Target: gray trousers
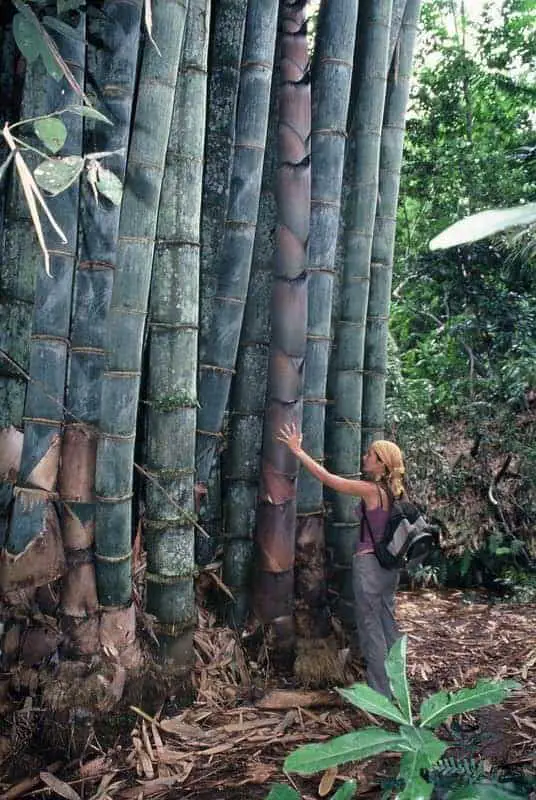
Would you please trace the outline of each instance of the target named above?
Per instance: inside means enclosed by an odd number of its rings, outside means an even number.
[[[395,595],[399,580],[399,570],[387,570],[382,567],[373,553],[353,557],[353,582],[356,623],[360,649],[367,668],[367,683],[374,689],[390,698],[391,693],[384,663],[388,652],[397,639],[401,636],[394,617]]]

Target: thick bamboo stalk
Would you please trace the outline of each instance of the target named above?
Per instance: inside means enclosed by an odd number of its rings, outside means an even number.
[[[112,618],[122,619],[122,610],[131,608],[131,560],[133,468],[142,353],[157,222],[166,149],[169,134],[187,6],[185,2],[161,3],[153,6],[153,34],[160,51],[156,50],[150,41],[145,42],[137,90],[137,98],[120,219],[116,267],[106,335],[108,363],[103,376],[100,417],[102,433],[97,444],[96,486],[97,502],[95,541],[96,571],[99,602],[103,610],[102,628],[110,627]]]
[[[148,346],[147,469],[156,480],[146,485],[146,511],[144,529],[147,554],[147,609],[159,619],[159,636],[162,654],[172,656],[176,663],[189,664],[193,656],[193,631],[195,619],[194,586],[194,482],[195,460],[200,224],[206,107],[209,0],[190,0],[161,195],[157,233],[158,241],[153,263]]]
[[[200,377],[199,381],[200,401],[196,455],[198,480],[206,485],[221,435],[236,361],[250,274],[258,212],[265,151],[277,25],[277,0],[265,0],[251,3],[248,11],[241,68],[239,100],[237,112],[230,196],[221,249],[218,260],[218,285],[213,301],[211,324],[201,337],[200,350]],[[242,538],[243,531],[229,531],[231,538]]]
[[[258,558],[255,592],[255,609],[262,622],[272,623],[280,649],[284,651],[293,645],[292,607],[288,604],[294,592],[294,547],[295,543],[297,462],[286,446],[276,439],[281,425],[293,421],[301,424],[304,358],[306,349],[307,313],[307,254],[310,212],[310,172],[311,91],[308,70],[309,65],[304,8],[305,3],[280,0],[281,47],[280,52],[280,97],[278,139],[279,149],[277,185],[278,222],[271,309],[272,329],[268,371],[268,383],[264,421],[260,488],[256,530]]]
[[[215,6],[212,16],[209,58],[209,72],[205,153],[205,169],[203,179],[203,192],[201,232],[200,331],[202,335],[211,326],[212,302],[217,286],[217,270],[224,226],[228,207],[235,138],[235,126],[248,0],[221,0]]]
[[[105,341],[106,321],[111,295],[118,240],[120,208],[100,196],[98,204],[88,184],[84,184],[81,193],[79,252],[72,303],[70,360],[67,405],[72,417],[67,419],[62,445],[59,493],[64,505],[63,538],[67,556],[67,571],[63,579],[60,604],[66,649],[75,654],[96,652],[98,648],[98,610],[93,553],[95,517],[95,491],[96,432],[99,424],[101,383],[105,362]],[[87,83],[96,91],[99,107],[114,124],[108,125],[86,120],[84,134],[84,152],[125,151],[105,160],[105,165],[124,181],[140,33],[142,1],[125,3],[120,0],[106,0],[100,13],[91,17],[88,27]]]
[[[234,624],[242,627],[251,608],[251,582],[253,570],[257,497],[260,472],[263,414],[266,394],[270,332],[270,300],[273,276],[272,267],[277,216],[274,188],[277,165],[277,137],[279,93],[276,63],[270,102],[269,122],[260,201],[250,280],[237,358],[237,366],[231,394],[228,433],[228,447],[224,463],[225,475],[224,483],[226,515],[223,574],[225,583],[232,588],[234,601],[229,604],[229,617]]]
[[[63,415],[70,317],[70,305],[77,240],[79,187],[77,182],[61,195],[49,199],[49,208],[67,237],[67,244],[49,249],[52,280],[46,274],[42,263],[37,271],[29,362],[29,377],[24,408],[24,440],[14,503],[2,566],[1,588],[8,593],[23,585],[26,590],[46,584],[64,572],[64,555],[59,536],[59,526],[55,505]],[[82,13],[79,25],[80,38],[57,34],[58,49],[78,82],[83,80],[85,61],[85,17]],[[64,81],[57,83],[49,77],[46,84],[44,113],[48,113],[76,101],[75,91]],[[65,151],[75,155],[82,152],[82,119],[76,116],[69,125]],[[46,241],[54,241],[51,227],[44,223]]]
[[[392,0],[362,0],[359,7],[358,34],[354,70],[356,105],[349,136],[348,151],[350,182],[345,211],[344,258],[340,305],[341,309],[336,331],[336,361],[333,385],[333,402],[329,440],[329,464],[336,473],[352,478],[360,473],[362,392],[365,330],[370,274],[370,255],[378,191],[379,148],[385,98]],[[330,527],[328,543],[333,552],[336,587],[342,598],[337,612],[346,620],[353,620],[353,594],[351,582],[351,560],[355,547],[359,525],[355,515],[356,499],[346,495],[335,495],[333,499],[333,521]]]
[[[398,57],[391,66],[388,78],[387,94],[381,140],[379,182],[379,199],[372,245],[370,282],[365,343],[362,424],[362,448],[366,449],[373,440],[384,436],[385,390],[387,367],[387,339],[398,199],[404,139],[406,111],[410,87],[414,48],[420,11],[420,0],[407,0],[400,33]]]
[[[358,0],[324,0],[320,8],[313,68],[312,93],[312,171],[309,258],[308,324],[303,415],[304,448],[318,461],[324,461],[324,439],[327,373],[331,349],[331,313],[346,136],[346,131],[357,23]],[[324,562],[325,556],[323,486],[303,469],[299,476],[297,495],[296,566],[296,619],[298,635],[324,638],[330,631],[326,609],[327,601]]]
[[[204,337],[211,326],[214,296],[217,289],[219,256],[229,201],[230,185],[233,163],[236,116],[248,0],[222,0],[215,5],[212,17],[209,56],[209,76],[205,140],[205,166],[203,178],[203,195],[201,221],[201,253],[199,315],[200,336]],[[197,564],[206,564],[212,561],[221,536],[222,525],[221,460],[218,453],[210,469],[206,493],[199,505],[199,518],[204,530],[209,534],[208,538],[195,531],[195,556]]]

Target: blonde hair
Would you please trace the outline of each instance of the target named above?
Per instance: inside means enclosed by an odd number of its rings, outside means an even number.
[[[403,478],[405,473],[405,469],[403,455],[399,447],[393,442],[385,440],[378,440],[373,442],[371,446],[376,455],[384,466],[386,471],[386,479],[387,485],[394,498],[400,497],[404,493]]]

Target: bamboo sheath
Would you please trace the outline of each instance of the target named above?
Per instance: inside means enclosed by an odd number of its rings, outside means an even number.
[[[397,210],[404,137],[406,111],[409,93],[414,49],[420,10],[420,0],[407,0],[404,16],[401,25],[397,60],[390,65],[380,151],[379,199],[375,223],[371,257],[371,272],[365,343],[362,424],[362,445],[365,450],[373,440],[383,436],[385,412],[385,390],[387,367],[387,341]]]
[[[148,344],[146,468],[159,482],[145,484],[146,507],[144,529],[147,558],[147,608],[160,622],[161,652],[172,646],[177,662],[182,652],[189,659],[192,654],[191,637],[195,620],[194,583],[194,500],[197,360],[201,196],[205,132],[208,41],[210,6],[206,0],[191,0],[188,9],[159,209],[156,248],[153,263]],[[178,642],[184,635],[186,648]],[[160,486],[165,489],[164,498]]]
[[[311,212],[309,254],[308,319],[303,416],[303,447],[317,460],[324,461],[324,439],[328,364],[332,349],[331,332],[332,299],[346,136],[346,128],[351,85],[358,10],[358,0],[324,0],[320,9],[316,38],[312,85]],[[303,609],[309,631],[324,636],[328,633],[321,610],[327,604],[324,563],[324,509],[322,484],[305,470],[300,470],[297,491],[296,570],[296,589],[297,605]],[[317,569],[309,569],[313,561]],[[299,616],[296,623],[300,634]]]
[[[66,646],[74,655],[97,652],[99,646],[98,613],[94,560],[96,431],[100,422],[101,402],[101,383],[106,359],[105,346],[106,320],[111,298],[114,268],[117,254],[120,208],[100,196],[98,203],[88,183],[82,185],[80,203],[79,252],[72,302],[70,359],[67,393],[67,406],[75,423],[68,416],[62,443],[59,491],[63,504],[63,539],[67,557],[67,571],[62,582],[60,605]],[[111,121],[112,125],[86,120],[84,131],[84,149],[86,153],[124,151],[104,160],[104,165],[123,181],[125,174],[140,30],[142,0],[126,4],[117,0],[106,0],[101,13],[91,17],[88,25],[88,42],[99,41],[99,47],[88,45],[86,83],[96,88],[99,107]]]
[[[278,145],[277,199],[278,217],[271,310],[272,324],[265,412],[256,535],[258,566],[255,594],[255,611],[263,622],[271,622],[283,650],[291,645],[293,637],[292,599],[294,586],[294,548],[295,542],[297,461],[286,446],[277,440],[277,434],[282,424],[295,421],[300,425],[302,412],[303,372],[306,349],[307,314],[307,253],[310,212],[310,158],[311,98],[304,4],[281,1],[279,23],[281,31]]]
[[[99,602],[104,611],[123,608],[131,603],[131,556],[133,465],[142,353],[157,222],[166,149],[169,134],[187,7],[184,2],[164,3],[157,3],[153,10],[153,34],[161,53],[147,40],[144,46],[137,89],[137,97],[120,218],[116,268],[106,335],[108,362],[102,383],[100,422],[102,432],[97,445],[96,485],[97,503],[95,541],[96,571]]]
[[[369,288],[371,247],[378,190],[380,138],[385,98],[392,0],[364,0],[359,4],[358,33],[353,75],[355,103],[354,117],[351,121],[347,154],[350,179],[346,201],[343,264],[339,318],[336,329],[336,360],[333,385],[333,402],[329,438],[329,464],[336,474],[355,476],[360,472],[362,394],[365,330]],[[333,552],[335,581],[334,588],[341,598],[339,614],[344,620],[353,617],[353,593],[351,583],[351,555],[355,549],[358,527],[355,515],[355,497],[336,494],[333,498],[333,520],[328,533],[328,544]]]
[[[63,415],[70,322],[70,306],[77,241],[79,185],[78,181],[65,192],[48,200],[49,208],[67,238],[67,244],[49,249],[52,279],[46,275],[42,263],[38,268],[35,281],[35,293],[29,359],[29,381],[26,391],[24,411],[24,437],[21,462],[3,562],[2,584],[5,591],[15,589],[22,580],[26,588],[40,586],[58,577],[64,570],[64,556],[59,537],[59,524],[53,502],[57,483]],[[80,38],[56,34],[58,49],[78,82],[83,82],[85,62],[85,14],[80,14],[79,31]],[[75,91],[64,81],[57,83],[50,77],[45,84],[43,113],[49,113],[77,101]],[[69,127],[64,151],[74,155],[82,153],[82,117],[75,117]],[[54,241],[54,234],[47,222],[43,222],[45,241]],[[35,76],[30,71],[28,81]],[[39,80],[41,92],[44,84]]]

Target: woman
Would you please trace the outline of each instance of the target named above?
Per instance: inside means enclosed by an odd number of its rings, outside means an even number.
[[[402,480],[405,471],[402,453],[395,443],[383,440],[375,441],[369,448],[363,458],[363,468],[368,480],[348,479],[331,473],[315,461],[301,448],[302,438],[295,424],[283,426],[277,438],[287,445],[305,468],[325,485],[339,492],[360,497],[362,502],[355,511],[361,519],[361,533],[353,560],[353,583],[356,611],[356,623],[361,653],[367,665],[367,681],[370,686],[387,697],[391,697],[389,682],[385,669],[385,659],[389,650],[400,635],[394,615],[395,594],[399,578],[398,570],[387,570],[381,567],[374,553],[374,542],[383,536],[393,500],[401,497],[404,492]]]

